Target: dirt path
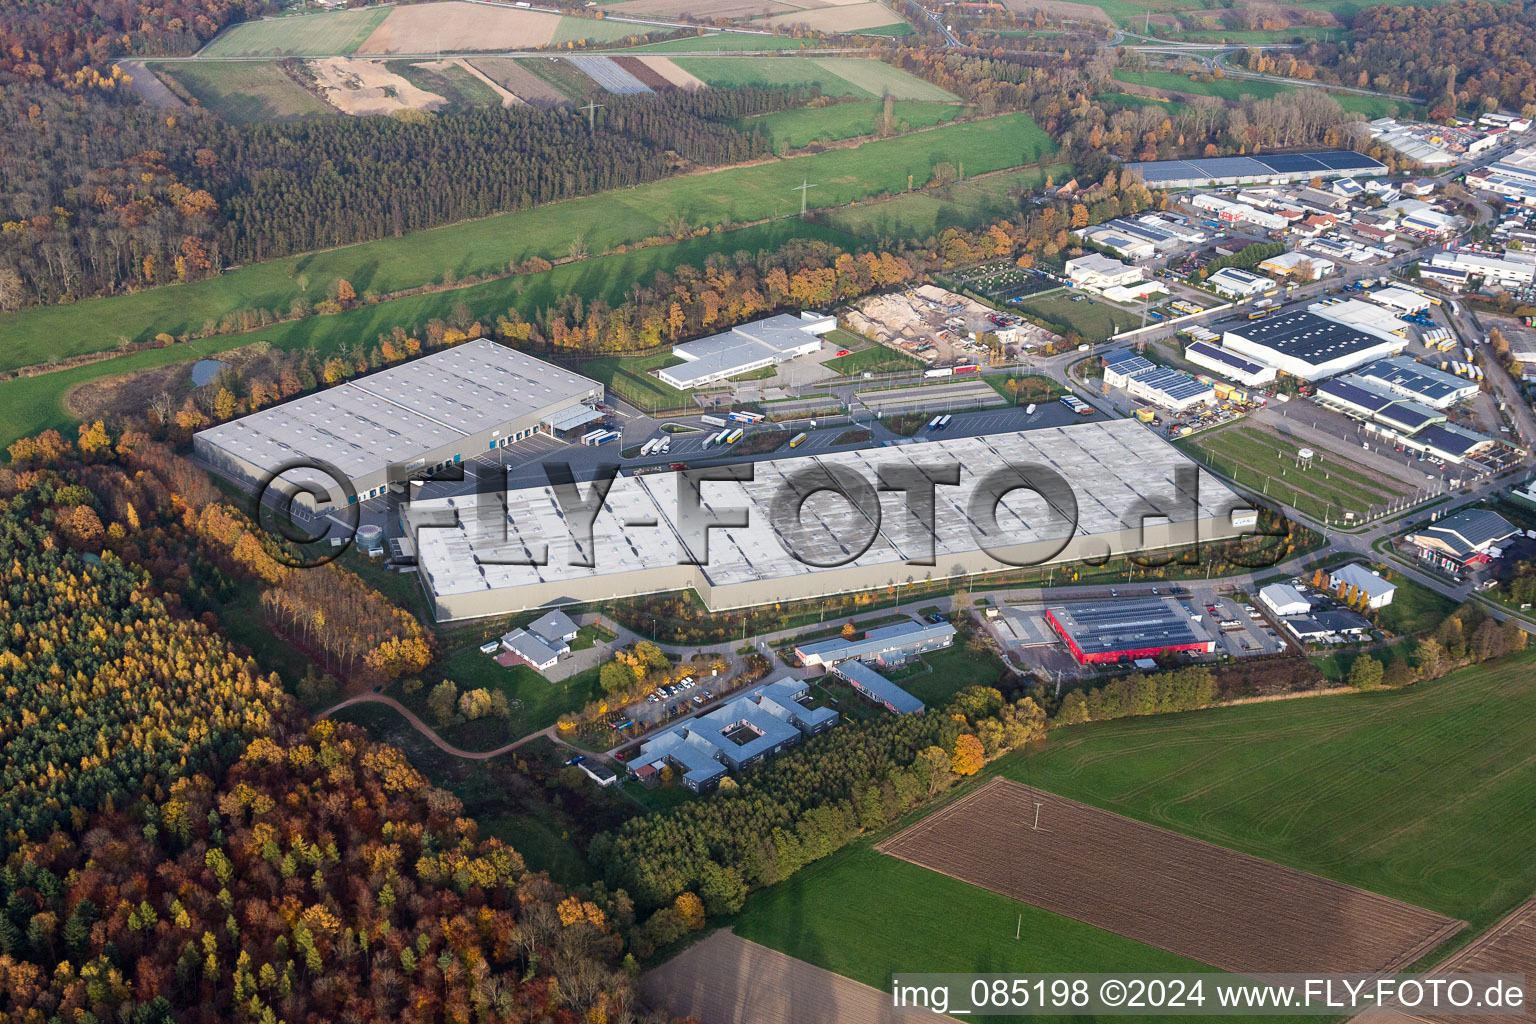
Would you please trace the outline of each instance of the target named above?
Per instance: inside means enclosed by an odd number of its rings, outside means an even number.
[[[532,733],[502,746],[488,751],[468,751],[447,742],[432,728],[411,711],[395,699],[378,694],[368,693],[348,698],[320,712],[316,717],[323,719],[346,707],[367,703],[383,704],[395,710],[419,733],[442,751],[452,755],[471,760],[486,760],[503,755],[542,736],[562,746],[571,746],[556,735],[552,726],[538,732]]]
[[[182,110],[188,109],[187,104],[172,92],[145,64],[143,60],[124,60],[117,63],[130,77],[130,88],[147,104],[161,109]]]
[[[650,1007],[707,1024],[895,1024],[912,1018],[893,1013],[886,993],[737,936],[722,929],[641,978],[641,993]],[[923,1020],[951,1021],[955,1018],[924,1013]]]

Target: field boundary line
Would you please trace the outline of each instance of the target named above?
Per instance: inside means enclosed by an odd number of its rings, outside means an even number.
[[[947,868],[946,864],[917,859],[902,850],[904,844],[924,837],[929,830],[942,825],[954,814],[977,800],[1005,791],[1008,797],[1021,797],[1026,804],[1040,796],[1076,809],[1085,816],[1116,820],[1126,842],[1136,842],[1138,832],[1161,834],[1180,844],[1212,850],[1240,865],[1244,862],[1296,878],[1304,878],[1320,892],[1384,908],[1398,909],[1438,920],[1434,927],[1370,972],[1374,978],[1400,972],[1467,928],[1467,922],[1417,905],[1312,872],[1261,857],[1136,818],[998,776],[990,782],[875,846],[877,852],[1026,904],[1147,944],[1228,972],[1243,972],[1240,965],[1221,966],[1190,948],[1176,948],[1132,932],[1117,931],[1114,927],[1051,905],[1031,901],[976,878],[955,873],[961,867]],[[1277,885],[1283,879],[1271,879]]]

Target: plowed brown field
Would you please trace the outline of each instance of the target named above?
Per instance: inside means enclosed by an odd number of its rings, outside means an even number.
[[[1389,1014],[1371,1013],[1355,1019],[1362,1024],[1404,1024],[1413,1020],[1425,1024],[1519,1024],[1536,1021],[1536,998],[1531,995],[1530,986],[1536,975],[1536,898],[1528,901],[1470,944],[1430,972],[1430,976],[1478,974],[1525,974],[1527,981],[1524,1013],[1498,1016],[1442,1015],[1394,1010]]]
[[[997,779],[876,846],[882,852],[958,879],[1225,970],[1240,972],[1383,972],[1402,969],[1456,933],[1463,922],[1366,891],[1246,855],[1002,779]],[[1040,806],[1040,831],[1032,830],[1037,800]]]

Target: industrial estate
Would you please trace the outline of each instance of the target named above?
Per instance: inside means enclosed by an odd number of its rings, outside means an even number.
[[[40,1],[0,13],[0,387],[5,797],[0,803],[0,1017],[34,1024],[397,1021],[419,1024],[874,1024],[910,1014],[1027,1019],[1128,1013],[1104,983],[1176,977],[1229,1018],[1231,991],[1321,1017],[1456,1021],[1468,1006],[1436,1001],[1457,980],[1479,979],[1476,1019],[1536,1019],[1536,808],[1536,93],[1536,3],[1210,0],[1136,4],[643,0],[184,3],[156,8]],[[1417,981],[1433,999],[1305,1005],[1281,976]],[[1196,1016],[1151,994],[1131,1016]]]

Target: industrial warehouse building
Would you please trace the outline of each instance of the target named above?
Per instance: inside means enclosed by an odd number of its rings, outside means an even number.
[[[1487,509],[1473,508],[1443,518],[1409,533],[1406,539],[1418,549],[1419,557],[1453,571],[1459,571],[1486,563],[1500,555],[1502,543],[1521,532],[1497,513]]]
[[[1374,159],[1349,150],[1290,154],[1278,154],[1127,163],[1126,169],[1138,175],[1148,188],[1161,189],[1252,184],[1269,184],[1355,176],[1374,176],[1387,174],[1387,166]]]
[[[683,363],[658,370],[658,378],[680,390],[696,388],[819,351],[822,336],[837,326],[834,317],[803,313],[801,315],[783,314],[735,327],[729,331],[673,347],[672,353]]]
[[[1210,276],[1205,283],[1207,287],[1225,297],[1241,300],[1272,293],[1277,290],[1277,285],[1272,279],[1233,267],[1227,267],[1219,270]]]
[[[1105,356],[1104,382],[1112,387],[1122,387],[1134,397],[1176,412],[1181,412],[1196,405],[1214,403],[1216,398],[1213,385],[1198,380],[1184,372],[1153,364],[1141,356],[1118,350]]]
[[[917,655],[950,646],[957,631],[948,622],[926,623],[910,621],[867,631],[863,637],[850,639],[839,637],[795,647],[796,656],[808,667],[831,666],[847,661],[869,662],[885,666],[896,666]]]
[[[194,435],[194,453],[209,465],[253,485],[264,484],[285,467],[297,465],[328,467],[350,480],[351,494],[327,473],[301,468],[282,473],[281,480],[298,490],[314,488],[339,506],[384,494],[390,465],[425,473],[539,434],[557,435],[575,431],[603,417],[594,407],[604,399],[600,383],[486,339],[479,339],[227,422]]]
[[[1309,381],[1324,379],[1384,357],[1399,355],[1407,345],[1406,339],[1393,336],[1388,340],[1324,317],[1310,310],[1281,313],[1256,322],[1239,325],[1224,331],[1222,347],[1264,363],[1292,376]]]
[[[1046,619],[1080,664],[1104,664],[1178,653],[1213,653],[1216,641],[1206,635],[1186,609],[1173,597],[1148,597],[1100,602],[1075,603],[1046,607]]]
[[[1400,356],[1376,361],[1361,367],[1354,372],[1356,376],[1371,380],[1393,393],[1407,399],[1419,402],[1437,410],[1444,410],[1479,393],[1480,385],[1407,357]]]
[[[1113,420],[1000,434],[931,441],[920,446],[880,447],[754,462],[751,482],[703,482],[702,500],[715,515],[739,509],[746,526],[689,530],[680,514],[680,486],[695,494],[681,472],[618,477],[593,523],[591,550],[579,548],[550,487],[528,487],[501,494],[412,501],[401,514],[417,553],[421,579],[439,620],[454,620],[642,594],[693,589],[711,611],[810,598],[1034,564],[1172,547],[1242,534],[1252,529],[1251,505],[1210,477],[1200,476],[1198,502],[1190,487],[1198,467],[1165,440],[1134,420]],[[774,522],[775,501],[810,490],[801,474],[831,465],[874,486],[878,473],[957,465],[961,484],[936,487],[934,532],[912,515],[901,492],[877,494],[878,505],[853,503],[825,491],[812,492],[801,511],[798,558]],[[970,498],[987,477],[1013,466],[1048,467],[1071,491],[1053,492],[1051,507],[1033,491],[1014,490],[997,505],[995,518],[972,519]]]
[[[1272,367],[1256,362],[1202,341],[1196,341],[1188,344],[1185,350],[1185,358],[1192,363],[1211,370],[1248,387],[1256,387],[1271,383],[1276,379],[1277,371]]]

